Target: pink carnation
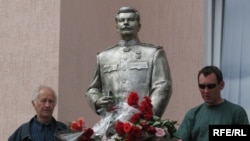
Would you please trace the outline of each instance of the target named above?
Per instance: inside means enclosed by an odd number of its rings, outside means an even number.
[[[166,134],[164,130],[164,129],[156,127],[155,126],[156,131],[155,135],[158,137],[162,137]]]

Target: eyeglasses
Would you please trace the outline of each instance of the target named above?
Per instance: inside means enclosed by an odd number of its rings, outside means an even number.
[[[198,85],[200,89],[205,89],[207,86],[208,89],[212,89],[216,87],[218,85],[214,83],[215,84],[210,84],[204,85],[206,84],[200,84]]]

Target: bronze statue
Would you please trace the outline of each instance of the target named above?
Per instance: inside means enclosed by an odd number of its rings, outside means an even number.
[[[119,97],[125,100],[127,96],[132,90],[139,94],[141,99],[145,96],[150,96],[152,102],[154,114],[160,117],[162,116],[168,103],[172,93],[172,83],[169,65],[164,51],[162,47],[140,42],[138,37],[138,33],[141,27],[139,12],[135,9],[130,7],[121,7],[115,17],[117,31],[121,38],[118,44],[97,54],[97,68],[92,81],[87,91],[86,96],[91,107],[95,111],[99,114],[101,113],[101,109],[114,102],[114,96]]]

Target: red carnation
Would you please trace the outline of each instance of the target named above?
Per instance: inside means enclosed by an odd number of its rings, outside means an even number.
[[[149,124],[148,126],[147,121],[143,121],[139,124],[141,125],[143,129],[145,129],[149,128]]]
[[[115,125],[116,133],[117,131],[118,136],[120,136],[120,137],[125,133],[123,129],[124,125],[124,123],[119,121],[117,121]]]
[[[151,120],[153,116],[153,112],[146,112],[144,115],[145,120]]]
[[[70,124],[70,129],[73,131],[82,131],[82,124],[78,121],[72,121],[71,126]]]
[[[153,108],[151,103],[148,103],[148,101],[145,101],[145,100],[141,102],[141,105],[139,110],[144,114],[149,113],[147,112],[153,113],[152,108]]]
[[[139,122],[139,121],[142,117],[142,114],[141,113],[137,113],[135,114],[130,118],[130,122],[134,123]]]
[[[123,126],[123,130],[127,133],[129,133],[130,129],[131,131],[132,125],[130,123],[126,122],[125,122]]]
[[[83,136],[88,137],[86,138],[90,138],[93,134],[94,132],[92,128],[88,128],[83,134]]]
[[[131,92],[128,97],[128,104],[131,106],[138,107],[139,96],[138,95],[136,92]]]
[[[132,127],[129,133],[130,133],[131,136],[140,137],[142,136],[142,131],[139,127],[135,126],[132,126]]]
[[[151,126],[148,128],[147,127],[147,131],[151,134],[155,134],[156,132],[156,131],[155,127]]]
[[[95,140],[91,139],[91,135],[92,136],[94,132],[92,128],[88,128],[82,135],[79,141],[93,141]]]
[[[146,103],[150,103],[151,105],[151,101],[150,97],[146,96],[145,95],[144,100],[148,102]]]

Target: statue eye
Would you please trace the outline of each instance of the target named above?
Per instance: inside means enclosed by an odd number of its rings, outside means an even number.
[[[135,18],[129,18],[128,21],[135,21]]]
[[[121,18],[117,20],[119,21],[117,22],[122,22],[126,19],[123,18]]]

